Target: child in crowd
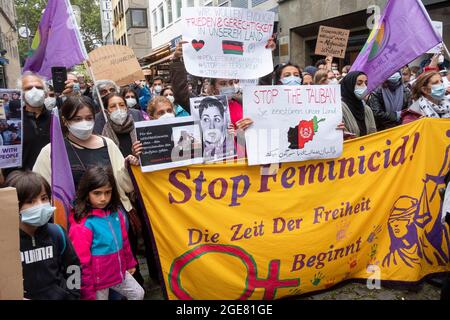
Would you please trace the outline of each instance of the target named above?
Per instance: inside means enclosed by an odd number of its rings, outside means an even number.
[[[80,258],[82,270],[81,295],[82,299],[93,300],[107,300],[110,287],[130,300],[142,300],[144,296],[144,290],[132,276],[135,271],[136,262],[131,251],[125,224],[124,214],[120,208],[120,200],[114,177],[111,168],[95,166],[87,170],[81,179],[78,188],[74,208],[70,218],[71,224],[69,235]]]
[[[38,174],[30,171],[13,171],[8,176],[4,186],[16,188],[19,202],[20,220],[20,252],[23,273],[24,299],[41,300],[69,300],[80,299],[80,263],[71,242],[62,227],[49,222],[53,215],[55,208],[50,205],[51,189],[46,180]]]

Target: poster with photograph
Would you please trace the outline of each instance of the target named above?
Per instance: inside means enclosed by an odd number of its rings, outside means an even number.
[[[254,123],[245,133],[248,161],[249,165],[259,165],[275,163],[294,162],[309,160],[338,158],[342,153],[343,147],[343,132],[336,129],[342,121],[341,90],[339,85],[329,85],[327,86],[267,86],[245,87],[244,92],[244,116],[252,119]]]
[[[22,165],[22,137],[23,133],[22,128],[22,117],[21,96],[21,92],[18,90],[4,89],[0,89],[0,168],[18,167]]]
[[[137,138],[143,145],[143,151],[140,157],[142,172],[149,172],[190,165],[203,163],[202,150],[202,141],[200,129],[198,123],[194,122],[193,117],[181,117],[179,118],[145,121],[135,123]]]
[[[205,97],[190,98],[191,112],[194,119],[200,123],[203,141],[203,156],[206,163],[220,161],[233,158],[236,156],[236,150],[234,140],[234,135],[228,133],[228,127],[231,123],[227,97],[225,96],[209,96]]]

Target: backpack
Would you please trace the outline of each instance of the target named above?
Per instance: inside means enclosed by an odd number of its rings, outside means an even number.
[[[63,229],[60,225],[51,223],[47,223],[48,232],[53,241],[56,245],[57,250],[59,254],[61,257],[64,253],[66,248],[67,242],[64,230]]]

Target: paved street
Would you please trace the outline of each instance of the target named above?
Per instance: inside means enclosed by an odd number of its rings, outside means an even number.
[[[399,289],[385,288],[370,290],[367,288],[365,284],[355,283],[350,283],[336,287],[326,292],[298,297],[291,299],[306,300],[440,300],[440,289],[428,283],[424,283],[413,290]],[[160,286],[151,281],[148,275],[148,270],[144,258],[140,258],[141,273],[146,280],[146,294],[145,299],[150,300],[164,300]]]

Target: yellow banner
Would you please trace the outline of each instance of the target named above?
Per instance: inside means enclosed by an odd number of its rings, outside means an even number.
[[[283,164],[272,176],[261,175],[261,166],[251,167],[241,164],[194,166],[143,174],[137,166],[132,170],[148,215],[159,257],[168,297],[172,299],[275,299],[329,288],[347,279],[366,279],[373,284],[377,278],[383,281],[417,282],[432,273],[449,271],[449,231],[441,222],[439,189],[444,188],[443,179],[450,168],[450,120],[424,119],[410,124],[345,143],[343,155],[340,159]]]

